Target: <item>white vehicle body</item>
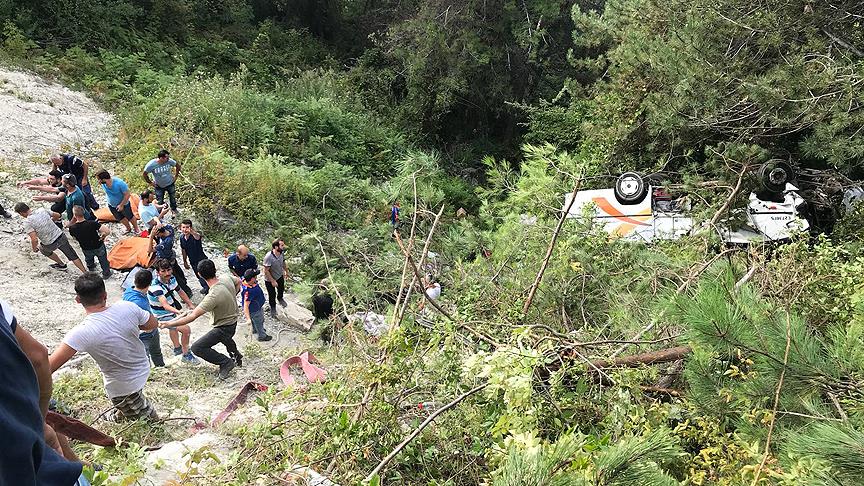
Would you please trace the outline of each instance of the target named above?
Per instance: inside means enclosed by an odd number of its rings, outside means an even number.
[[[567,217],[578,219],[589,218],[612,236],[632,241],[653,242],[659,240],[675,240],[694,231],[694,220],[689,214],[689,205],[684,201],[673,201],[666,198],[656,199],[654,188],[649,186],[643,201],[633,204],[623,204],[617,200],[613,189],[586,190],[577,192],[574,203],[570,205],[571,194],[565,195],[564,210],[570,207]],[[800,216],[797,209],[804,201],[798,194],[795,186],[787,184],[783,202],[762,201],[754,193],[750,194],[748,206],[738,211],[746,211],[744,223],[733,230],[728,225],[728,220],[715,229],[724,241],[731,244],[749,244],[785,240],[809,228],[809,222]]]

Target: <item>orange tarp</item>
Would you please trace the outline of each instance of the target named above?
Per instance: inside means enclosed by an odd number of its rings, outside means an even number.
[[[133,268],[137,265],[144,267],[149,267],[151,258],[148,254],[149,239],[140,237],[130,237],[118,241],[113,247],[108,254],[108,258],[111,268],[118,270],[128,270]]]
[[[101,205],[101,207],[93,212],[100,222],[115,222],[116,220],[106,205]],[[130,197],[131,208],[136,219],[140,219],[138,208],[140,201],[140,197],[136,194],[132,193]]]

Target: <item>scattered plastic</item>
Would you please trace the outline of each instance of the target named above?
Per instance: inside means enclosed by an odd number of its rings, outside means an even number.
[[[359,321],[363,323],[364,330],[370,335],[375,337],[379,337],[388,331],[390,326],[386,321],[386,317],[371,311],[366,312],[359,312],[348,316],[349,322],[355,322]]]

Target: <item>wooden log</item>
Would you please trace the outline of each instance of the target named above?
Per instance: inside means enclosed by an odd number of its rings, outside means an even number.
[[[649,365],[670,362],[679,360],[690,354],[693,350],[688,346],[680,346],[623,357],[612,360],[598,360],[592,361],[589,371],[594,368],[635,367],[643,365]]]

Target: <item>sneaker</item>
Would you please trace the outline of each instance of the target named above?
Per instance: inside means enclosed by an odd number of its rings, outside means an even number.
[[[190,353],[184,354],[181,359],[182,362],[187,363],[194,365],[198,365],[200,362],[191,352]]]
[[[243,356],[239,352],[234,356],[234,360],[237,367],[242,367],[242,360]]]
[[[264,342],[270,341],[274,338],[272,336],[268,335],[263,335],[265,336],[260,336],[256,339],[259,341]]]
[[[278,300],[279,304],[283,307],[287,307],[287,303],[286,302],[283,298],[279,298]]]
[[[277,313],[275,308],[271,308],[270,311],[270,316],[274,319],[278,318],[277,317]]]
[[[51,268],[63,270],[67,269],[67,264],[56,263],[49,265]]]
[[[230,361],[220,365],[218,375],[221,380],[225,380],[229,378],[230,373],[236,366],[235,361]]]
[[[105,279],[109,278],[113,275],[111,271],[105,271],[107,272],[103,272],[102,275],[103,279]]]
[[[182,347],[177,347],[173,349],[173,354],[176,356],[182,355],[183,354],[182,349]]]

